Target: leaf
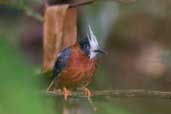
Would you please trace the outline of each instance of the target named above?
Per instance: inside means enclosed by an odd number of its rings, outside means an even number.
[[[77,29],[76,24],[77,16],[77,12],[75,8],[69,8],[69,5],[67,4],[65,5],[61,5],[51,6],[47,8],[45,13],[44,32],[44,44],[43,42],[44,48],[43,46],[44,50],[43,69],[43,72],[48,72],[52,70],[52,69],[58,53],[64,48],[69,46],[75,43],[77,36]]]
[[[63,38],[64,36],[63,43],[63,48],[65,48],[75,43],[77,39],[76,40],[77,36],[77,9],[75,8],[70,8],[67,13],[66,16],[64,26],[65,30],[64,28],[64,34]]]
[[[46,101],[47,101],[42,95],[38,94],[40,90],[39,87],[43,85],[43,84],[40,80],[33,78],[33,70],[35,66],[34,65],[30,65],[26,63],[26,59],[23,59],[21,54],[19,52],[18,48],[13,45],[8,41],[6,37],[4,37],[0,36],[0,53],[1,51],[0,62],[0,90],[1,94],[0,95],[0,114],[35,114],[33,113],[40,114],[49,114],[49,111],[54,111],[55,109],[50,108],[53,107],[53,101],[48,101],[51,103],[47,104]],[[56,114],[60,114],[57,112],[53,113]]]

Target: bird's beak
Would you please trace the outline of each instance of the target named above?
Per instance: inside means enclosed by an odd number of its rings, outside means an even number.
[[[107,54],[108,53],[104,50],[102,49],[98,49],[93,52],[95,52],[103,54]]]

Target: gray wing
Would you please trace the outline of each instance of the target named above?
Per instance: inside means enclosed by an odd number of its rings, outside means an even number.
[[[67,63],[71,54],[71,49],[70,48],[66,48],[62,51],[61,51],[55,63],[53,70],[53,79],[54,77],[57,78],[59,74],[62,70],[63,70]]]

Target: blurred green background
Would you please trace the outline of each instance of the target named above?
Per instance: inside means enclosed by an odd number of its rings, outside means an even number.
[[[79,7],[79,18],[78,22],[79,26],[79,38],[85,36],[88,24],[91,25],[101,45],[108,53],[108,55],[99,57],[98,68],[94,81],[90,86],[91,90],[102,89],[149,89],[165,91],[171,90],[171,78],[170,74],[171,62],[171,44],[170,38],[171,34],[171,0],[138,0],[134,2],[128,1],[117,2],[110,0],[97,0],[96,2],[90,5]],[[94,104],[97,108],[97,112],[93,111],[92,105],[85,98],[75,99],[70,99],[68,103],[64,103],[63,99],[56,97],[45,96],[42,92],[47,88],[47,79],[45,77],[37,75],[41,69],[42,59],[42,45],[43,35],[42,31],[43,23],[28,15],[29,14],[39,17],[37,14],[43,15],[44,9],[43,4],[43,0],[0,0],[0,114],[167,114],[171,113],[171,99],[151,98],[146,98],[102,97],[94,97],[93,100]]]

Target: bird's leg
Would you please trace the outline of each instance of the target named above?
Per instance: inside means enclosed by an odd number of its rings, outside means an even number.
[[[71,91],[70,91],[65,87],[63,88],[64,100],[67,101],[69,95],[71,95]]]
[[[93,95],[91,91],[87,88],[85,88],[82,90],[86,93],[85,94],[88,98],[88,99]]]
[[[83,90],[87,96],[88,98],[89,103],[90,103],[93,108],[94,112],[95,111],[97,110],[96,105],[95,107],[93,100],[92,102],[91,96],[93,96],[92,92],[87,88],[84,88]]]
[[[52,80],[48,87],[46,91],[49,92],[49,91],[53,91],[54,81],[55,80]]]

